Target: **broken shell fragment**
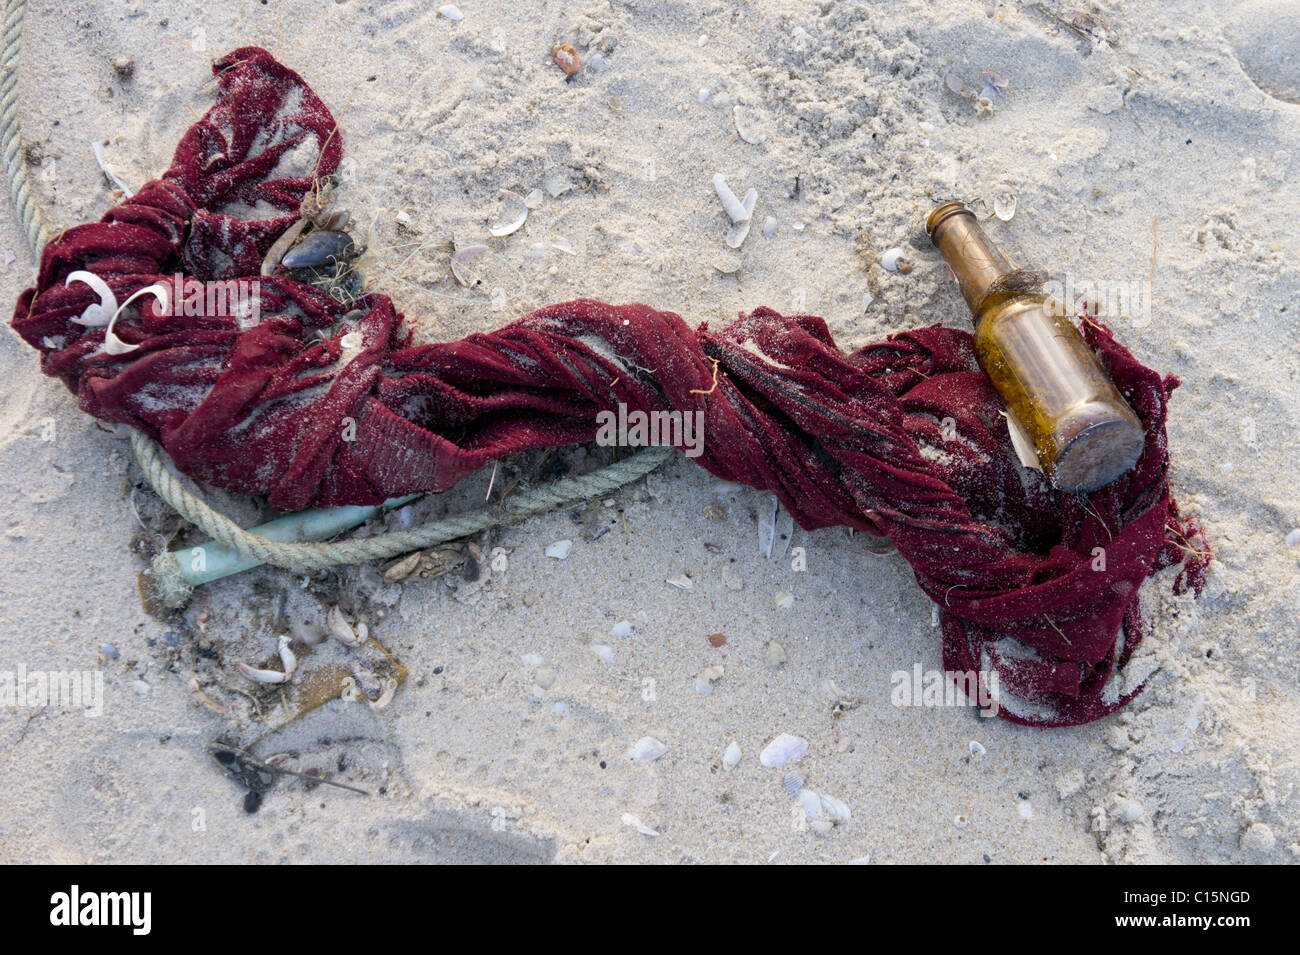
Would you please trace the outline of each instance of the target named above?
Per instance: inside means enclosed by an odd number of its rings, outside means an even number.
[[[713,178],[713,186],[725,210],[734,223],[748,222],[752,214],[752,203],[748,209],[726,183],[724,175],[718,172]],[[752,190],[756,201],[757,195],[756,190]]]
[[[1002,221],[1010,221],[1016,213],[1017,199],[1016,195],[1012,194],[1000,194],[994,198],[993,208],[995,216]]]
[[[365,641],[347,620],[339,606],[333,606],[327,615],[327,629],[330,635],[346,646],[353,648],[361,646]]]
[[[495,237],[504,237],[512,234],[522,227],[528,216],[528,208],[523,197],[510,190],[501,190],[502,205],[496,223],[489,227],[489,233]]]
[[[579,57],[575,49],[568,43],[556,45],[552,51],[552,57],[557,66],[568,76],[572,76],[577,73],[581,65]]]
[[[450,267],[453,275],[458,283],[464,286],[473,286],[481,280],[481,273],[475,266],[478,259],[484,254],[490,251],[486,245],[477,244],[467,246],[458,250],[451,256]]]

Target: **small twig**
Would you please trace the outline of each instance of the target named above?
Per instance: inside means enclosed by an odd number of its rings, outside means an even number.
[[[1044,612],[1043,617],[1056,632],[1060,635],[1067,645],[1072,645],[1072,642],[1048,616]]]

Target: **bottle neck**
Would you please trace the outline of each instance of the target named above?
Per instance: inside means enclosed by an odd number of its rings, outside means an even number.
[[[1016,268],[990,240],[978,223],[974,214],[960,202],[948,202],[935,209],[927,219],[927,231],[956,277],[962,294],[977,322],[985,309],[1006,296],[994,295],[1007,286],[1007,278],[1017,272]]]

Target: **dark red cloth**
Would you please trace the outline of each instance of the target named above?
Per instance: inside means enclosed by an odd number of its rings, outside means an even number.
[[[261,496],[280,509],[375,502],[412,491],[443,491],[485,463],[527,448],[592,441],[602,409],[702,411],[703,467],[722,478],[773,491],[805,530],[842,524],[891,537],[942,614],[945,669],[997,672],[1004,692],[1001,716],[1034,725],[1068,725],[1096,719],[1132,698],[1103,688],[1143,638],[1137,590],[1154,570],[1185,561],[1180,581],[1198,586],[1206,558],[1199,528],[1179,520],[1167,486],[1166,400],[1178,383],[1143,366],[1100,325],[1086,325],[1084,333],[1146,426],[1147,447],[1131,474],[1089,496],[1058,494],[1016,462],[996,392],[975,365],[970,334],[938,325],[902,333],[848,355],[838,351],[822,319],[757,310],[715,331],[647,306],[580,300],[542,308],[497,331],[447,343],[411,347],[401,317],[384,295],[367,296],[360,318],[342,322],[348,308],[287,277],[260,279],[260,322],[217,314],[175,315],[144,299],[114,329],[136,351],[114,356],[99,352],[105,332],[72,322],[97,297],[85,284],[63,285],[71,270],[91,270],[106,280],[119,300],[178,271],[203,281],[256,277],[267,248],[292,223],[313,180],[334,172],[342,140],[327,109],[297,75],[251,46],[217,60],[218,102],[185,136],[167,173],[93,223],[67,230],[44,248],[37,285],[21,296],[11,325],[41,353],[45,372],[62,378],[89,414],[137,427],[160,441],[182,472],[208,484]],[[1104,548],[1105,570],[1094,569],[1096,548]]]

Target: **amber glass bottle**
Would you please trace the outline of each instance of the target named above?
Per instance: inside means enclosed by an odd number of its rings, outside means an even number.
[[[974,316],[976,358],[1004,401],[1009,412],[1035,450],[1046,475],[1058,489],[1071,492],[1092,491],[1113,482],[1136,463],[1144,444],[1142,424],[1108,377],[1070,319],[1066,307],[1040,292],[1034,275],[1018,270],[990,241],[971,212],[961,202],[945,202],[928,216],[927,231],[958,279],[964,297]]]

